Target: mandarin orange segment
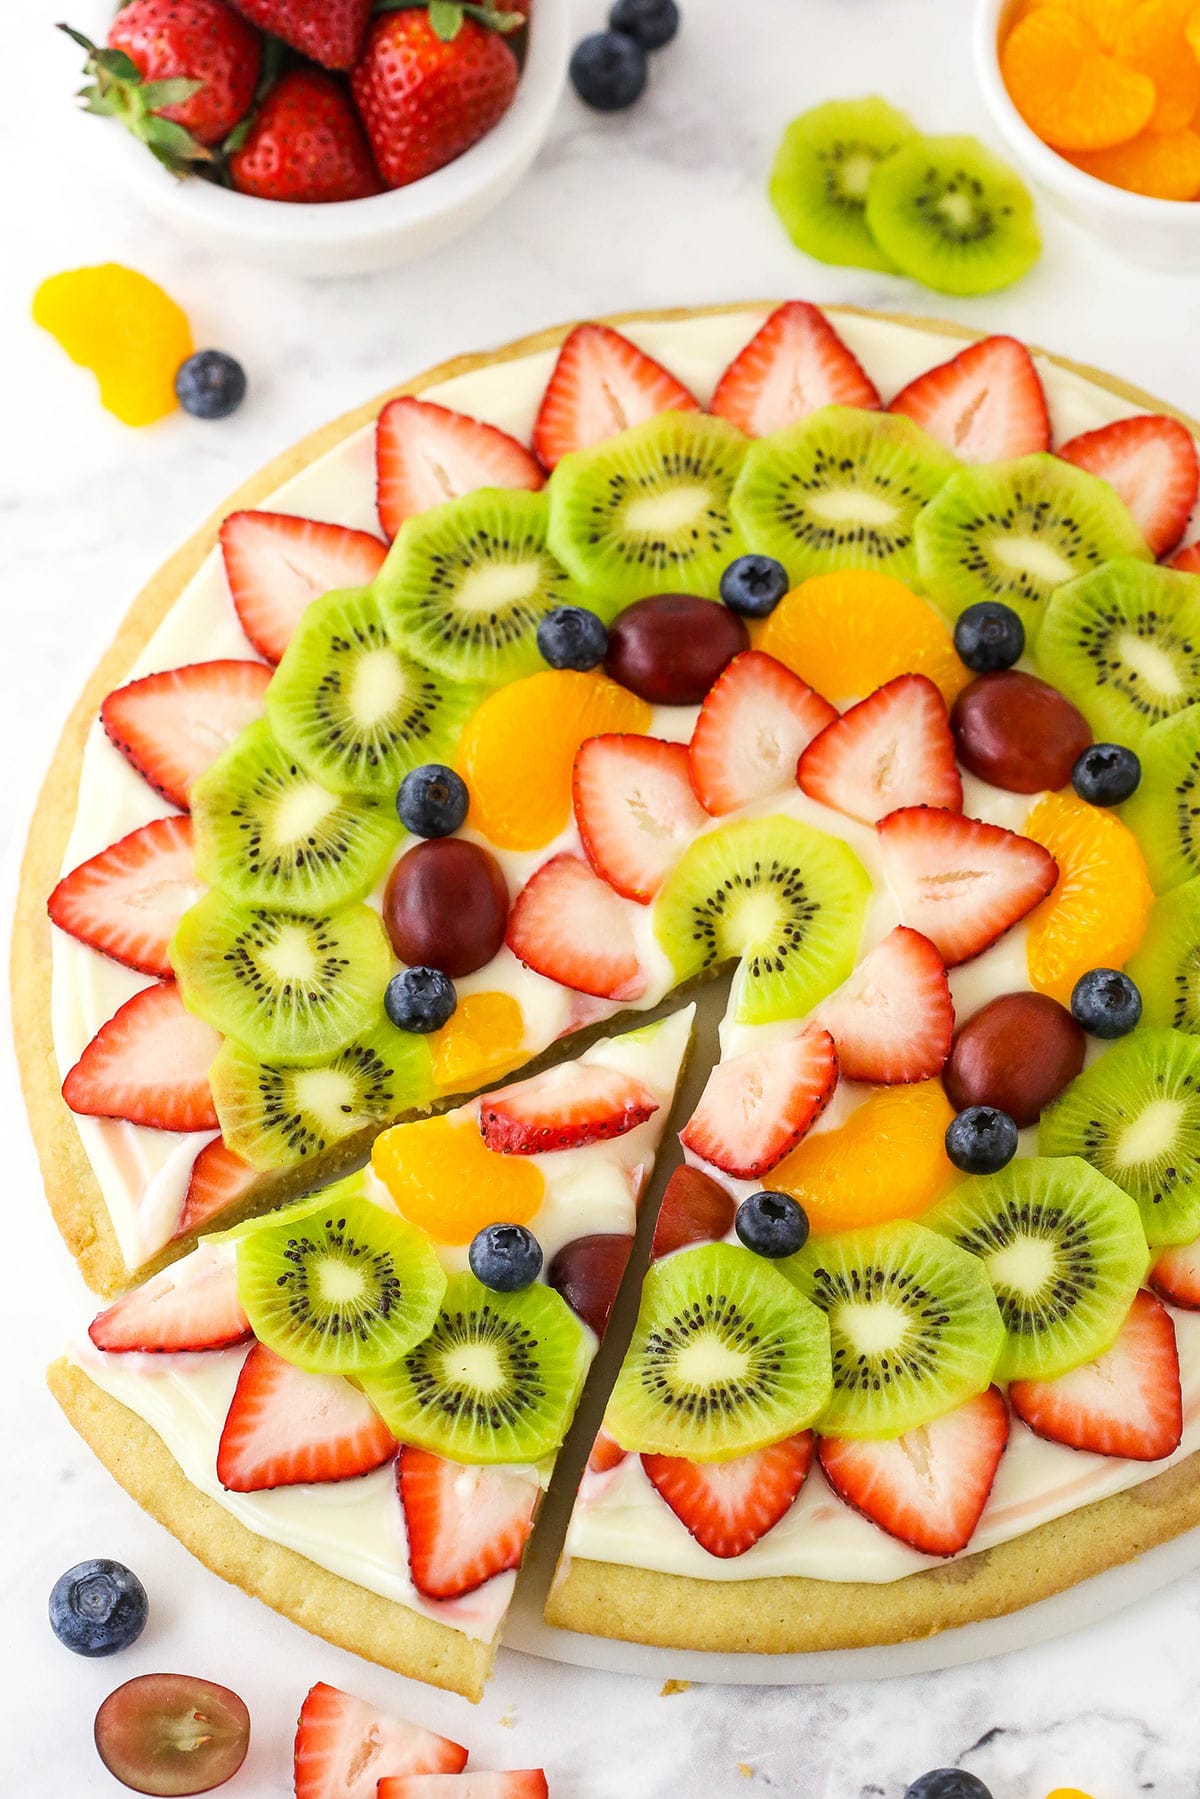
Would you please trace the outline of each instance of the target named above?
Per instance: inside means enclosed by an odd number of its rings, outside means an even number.
[[[464,1093],[478,1087],[484,1080],[509,1071],[520,1059],[524,1042],[524,1017],[518,1001],[504,992],[482,991],[462,995],[450,1020],[427,1038],[433,1055],[434,1078],[438,1090],[444,1094]]]
[[[1110,147],[1136,137],[1148,125],[1157,99],[1154,81],[1141,71],[1126,66],[1104,51],[1098,34],[1072,10],[1058,5],[1044,5],[1025,17],[1011,31],[1001,51],[1001,69],[1008,91],[1023,118],[1043,141],[1061,150],[1088,151]]]
[[[485,1148],[475,1117],[457,1118],[446,1115],[394,1127],[376,1139],[372,1152],[372,1167],[405,1217],[438,1241],[451,1244],[468,1244],[481,1228],[495,1221],[525,1225],[534,1217],[544,1197],[545,1179],[531,1158],[499,1155]]]
[[[1200,134],[1190,128],[1175,131],[1146,133],[1128,143],[1103,151],[1073,155],[1069,160],[1077,167],[1101,180],[1132,192],[1166,200],[1189,201],[1200,195]]]
[[[35,293],[32,311],[33,320],[55,338],[73,361],[92,370],[98,380],[101,404],[126,424],[140,427],[154,422],[176,409],[175,374],[193,350],[191,331],[184,311],[158,285],[133,269],[111,263],[62,272],[43,281]]]
[[[1122,967],[1142,941],[1154,897],[1138,843],[1132,832],[1114,815],[1065,793],[1048,795],[1034,807],[1022,828],[1024,835],[1043,845],[1055,858],[1059,867],[1058,883],[1044,902],[1029,916],[1027,958],[1030,980],[1035,989],[1068,1005],[1076,980],[1091,967]]]
[[[1125,11],[1113,35],[1112,52],[1127,66],[1149,76],[1156,88],[1156,102],[1147,127],[1154,132],[1176,132],[1190,123],[1200,108],[1200,63],[1190,52],[1185,32],[1192,0],[1144,0]]]
[[[872,571],[843,571],[812,577],[787,594],[763,625],[753,632],[755,647],[777,658],[833,704],[862,698],[900,673],[921,673],[934,680],[949,705],[972,677],[955,653],[952,637],[943,619],[928,603],[894,578]]]
[[[498,847],[524,851],[543,847],[562,831],[570,818],[573,760],[582,741],[606,733],[646,733],[652,720],[649,705],[625,689],[597,674],[548,670],[508,684],[485,699],[467,723],[459,746],[458,765],[472,796],[468,822]]]
[[[919,1214],[935,1202],[958,1177],[944,1150],[944,1134],[955,1113],[937,1079],[915,1084],[873,1088],[842,1125],[812,1133],[770,1173],[770,1188],[791,1193],[802,1205],[815,1232],[832,1232]]]

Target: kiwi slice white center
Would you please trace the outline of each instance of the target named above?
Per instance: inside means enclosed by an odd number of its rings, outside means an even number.
[[[1140,637],[1128,631],[1118,634],[1117,645],[1118,651],[1136,679],[1140,681],[1164,699],[1176,699],[1188,691],[1177,662],[1167,647]]]
[[[1124,1170],[1149,1162],[1170,1152],[1177,1141],[1187,1114],[1183,1102],[1172,1098],[1158,1098],[1150,1102],[1117,1137],[1113,1155],[1113,1167]]]
[[[628,501],[621,513],[621,524],[630,534],[659,540],[665,540],[699,525],[711,502],[710,489],[699,485],[683,485],[658,494],[638,495]]]
[[[535,560],[481,566],[471,570],[462,579],[456,594],[456,606],[465,613],[492,614],[506,608],[530,601],[536,597],[541,573],[541,564]]]
[[[829,488],[823,492],[815,492],[809,497],[808,508],[817,519],[832,524],[855,523],[884,530],[891,528],[902,516],[901,509],[890,501],[885,494],[868,492],[851,486]]]
[[[1047,587],[1057,586],[1071,579],[1075,571],[1070,561],[1056,550],[1053,544],[1032,534],[1022,535],[998,535],[986,541],[986,555],[1021,577],[1027,577]]]
[[[349,705],[355,721],[366,727],[376,725],[404,700],[406,688],[399,663],[393,654],[385,650],[370,652],[357,662],[348,697]]]

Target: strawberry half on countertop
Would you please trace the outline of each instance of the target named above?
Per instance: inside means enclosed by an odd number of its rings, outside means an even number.
[[[261,29],[327,69],[348,70],[356,60],[363,42],[372,8],[372,0],[235,0],[237,10]]]
[[[541,1768],[500,1772],[473,1770],[461,1775],[411,1775],[385,1778],[379,1781],[376,1799],[548,1799],[549,1789],[545,1773]]]
[[[376,1799],[377,1783],[389,1775],[459,1774],[468,1760],[464,1746],[391,1714],[384,1713],[355,1696],[322,1682],[311,1688],[302,1705],[294,1740],[294,1799]]]
[[[283,74],[267,93],[228,160],[229,177],[236,191],[258,198],[291,203],[332,203],[364,199],[383,190],[359,119],[341,81],[323,70],[299,67]]]

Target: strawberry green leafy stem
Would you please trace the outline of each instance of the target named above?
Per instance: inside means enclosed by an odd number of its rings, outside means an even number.
[[[118,119],[174,175],[184,174],[193,163],[211,161],[211,152],[183,126],[160,116],[161,109],[182,104],[199,90],[204,83],[183,77],[146,82],[132,59],[120,49],[98,47],[87,36],[61,21],[57,26],[87,53],[86,73],[92,79],[78,94],[87,112]]]

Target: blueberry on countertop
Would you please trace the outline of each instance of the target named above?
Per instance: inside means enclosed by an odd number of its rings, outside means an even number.
[[[570,79],[580,99],[596,110],[617,111],[628,107],[639,98],[645,87],[648,71],[646,52],[633,37],[619,31],[607,31],[586,36],[577,46],[571,57],[569,68]]]
[[[201,350],[188,357],[178,369],[175,379],[176,396],[183,409],[193,416],[204,419],[219,419],[228,416],[240,406],[246,394],[247,382],[245,372],[235,358],[220,350]]]
[[[927,1773],[911,1784],[906,1790],[904,1799],[992,1799],[991,1792],[978,1777],[964,1770],[944,1768]]]
[[[49,1620],[55,1635],[67,1648],[85,1657],[109,1656],[131,1645],[141,1634],[148,1617],[148,1598],[142,1583],[126,1566],[113,1560],[97,1559],[78,1564],[58,1578],[49,1598]]]
[[[680,17],[676,0],[616,0],[609,13],[609,25],[612,30],[629,35],[647,51],[657,50],[672,40],[679,29]]]

